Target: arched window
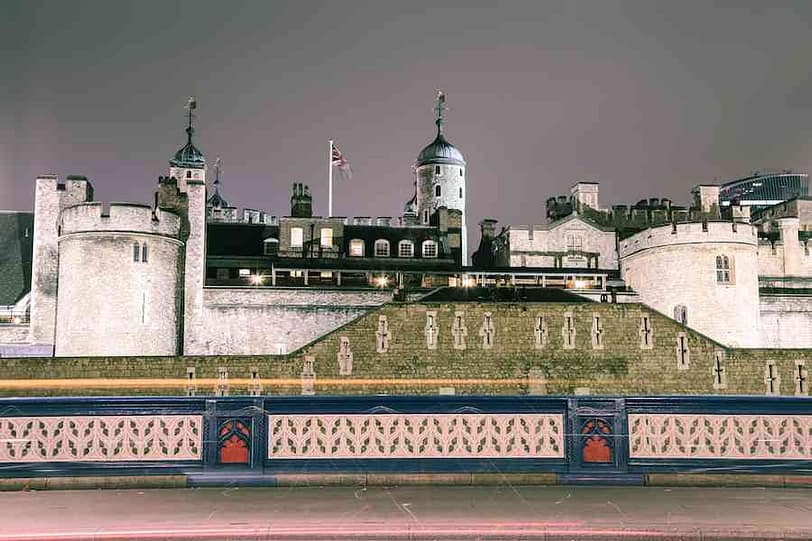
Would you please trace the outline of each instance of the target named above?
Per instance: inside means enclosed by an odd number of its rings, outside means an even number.
[[[726,284],[732,283],[731,276],[732,278],[732,258],[726,255],[718,255],[716,258],[716,279],[717,283]]]
[[[441,167],[438,165],[436,165],[435,168],[435,174],[438,175],[441,173]]]
[[[364,257],[364,241],[360,239],[351,239],[349,246],[349,255],[352,257]]]
[[[459,189],[459,196],[461,200],[463,197],[463,189],[461,186]]]
[[[148,247],[146,243],[143,243],[141,249],[141,260],[144,264],[148,262]]]
[[[425,258],[436,258],[438,254],[437,245],[436,241],[429,240],[425,240],[422,245],[422,256]]]
[[[402,258],[410,258],[414,256],[414,245],[411,241],[407,240],[401,240],[398,245],[398,256]]]
[[[377,239],[374,244],[374,253],[375,257],[389,257],[390,251],[390,245],[388,240],[382,239]]]
[[[140,262],[140,244],[136,242],[136,243],[133,244],[133,261],[136,262]]]
[[[441,197],[441,186],[442,185],[439,184],[435,185],[435,197]]]
[[[193,178],[192,177],[192,172],[191,170],[187,170],[186,174],[186,178],[189,179]]]
[[[676,305],[674,308],[674,319],[678,322],[682,324],[687,325],[687,307],[684,305]]]

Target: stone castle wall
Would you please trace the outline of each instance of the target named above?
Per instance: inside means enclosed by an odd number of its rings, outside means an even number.
[[[250,288],[204,288],[203,293],[203,309],[200,324],[194,328],[193,348],[185,353],[193,355],[220,355],[224,354],[249,355],[291,352],[362,315],[369,309],[391,300],[391,292],[381,291],[334,291],[326,290]]]
[[[570,236],[581,237],[581,252],[598,253],[598,269],[616,269],[618,264],[616,238],[614,231],[602,231],[593,227],[580,219],[575,219],[549,229],[545,227],[523,226],[509,228],[510,267],[554,267],[554,256],[543,252],[565,252],[569,251],[568,240]],[[583,263],[577,263],[568,256],[564,256],[563,267],[586,267],[587,259],[582,256]]]
[[[755,228],[747,224],[735,223],[710,222],[669,225],[646,230],[620,242],[621,273],[624,279],[640,296],[641,301],[655,310],[673,317],[675,308],[680,305],[686,308],[688,325],[725,345],[743,347],[756,347],[760,345],[757,239]],[[716,256],[726,256],[730,262],[730,283],[717,282]]]
[[[376,308],[306,347],[286,355],[242,356],[130,357],[1,359],[0,364],[5,377],[0,384],[0,395],[95,394],[117,394],[246,394],[253,391],[270,394],[476,394],[748,394],[766,395],[768,370],[778,379],[775,394],[794,395],[798,366],[808,378],[807,365],[812,364],[812,350],[727,350],[715,342],[639,304],[601,304],[417,303],[391,304]],[[24,381],[31,378],[54,379],[50,384]]]
[[[153,210],[149,205],[122,203],[110,203],[108,215],[103,213],[104,207],[101,202],[87,202],[65,208],[61,213],[61,236],[79,232],[103,231],[130,232],[137,232],[177,238],[180,230],[180,217],[176,214],[159,209]]]
[[[760,318],[762,341],[763,347],[778,348],[804,348],[812,344],[812,300],[811,296],[770,294],[760,296]]]

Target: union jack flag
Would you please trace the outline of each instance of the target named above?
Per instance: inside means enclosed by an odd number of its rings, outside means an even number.
[[[349,178],[352,172],[350,168],[350,164],[343,154],[334,143],[332,146],[332,153],[331,162],[333,167],[338,167],[342,174]]]

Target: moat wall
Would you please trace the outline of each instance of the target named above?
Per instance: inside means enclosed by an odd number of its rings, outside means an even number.
[[[321,394],[583,394],[603,395],[726,394],[808,395],[808,365],[812,364],[812,350],[726,349],[715,342],[639,304],[473,303],[413,303],[384,305],[371,311],[307,346],[286,355],[245,356],[0,358],[3,380],[0,384],[1,396],[52,395]]]

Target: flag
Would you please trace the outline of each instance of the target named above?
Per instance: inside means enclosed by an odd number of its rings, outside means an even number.
[[[331,163],[333,167],[338,167],[340,172],[347,178],[351,177],[352,172],[348,161],[341,151],[338,148],[334,143],[332,149]]]

